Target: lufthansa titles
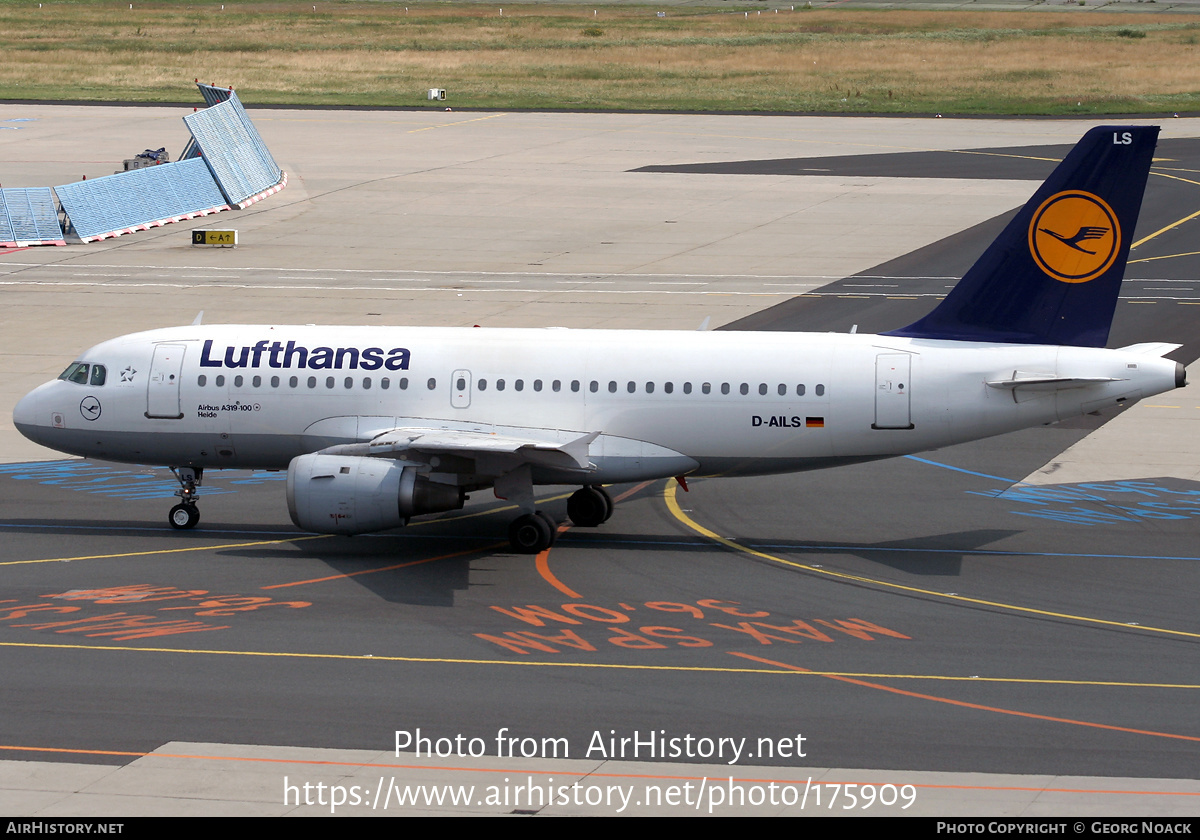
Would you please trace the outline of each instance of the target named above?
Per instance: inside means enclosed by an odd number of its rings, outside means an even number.
[[[406,348],[397,347],[386,350],[378,347],[359,348],[355,347],[334,348],[322,346],[311,348],[299,345],[294,341],[285,342],[261,340],[250,346],[226,346],[222,355],[220,350],[214,352],[212,339],[204,341],[199,367],[232,368],[259,368],[324,370],[322,369],[405,370],[409,369],[410,351]]]

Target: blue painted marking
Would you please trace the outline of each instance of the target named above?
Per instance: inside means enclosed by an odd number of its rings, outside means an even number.
[[[0,465],[0,476],[16,480],[30,480],[42,485],[51,485],[126,500],[169,499],[174,497],[179,486],[173,477],[158,470],[151,472],[134,468],[127,469],[79,460],[55,461]],[[200,497],[236,493],[239,486],[252,486],[269,482],[286,480],[286,474],[262,471],[231,470],[210,472],[206,476]]]
[[[1015,510],[1014,514],[1077,524],[1091,525],[1116,522],[1135,522],[1148,519],[1177,521],[1200,518],[1200,490],[1174,489],[1149,481],[1128,480],[1104,483],[1084,483],[1071,486],[1015,488],[996,497],[1035,506],[1034,510]],[[1072,507],[1050,507],[1051,503],[1090,502],[1104,507],[1100,510],[1077,505]]]
[[[922,463],[935,466],[954,471],[998,481],[1006,482],[1011,485],[1017,483],[1017,480],[977,472],[922,458],[911,455],[903,457]]]
[[[910,455],[905,457],[918,462],[1005,483],[1009,487],[995,490],[966,490],[968,494],[1037,506],[1035,510],[1011,510],[1012,514],[1075,524],[1092,525],[1121,522],[1136,522],[1148,519],[1165,520],[1185,520],[1200,518],[1200,490],[1175,490],[1147,480],[1128,480],[1109,482],[1092,482],[1073,485],[1028,485],[1006,478],[977,472]],[[1051,507],[1049,505],[1086,502],[1101,506],[1101,510],[1076,505],[1071,507]],[[1113,495],[1143,497],[1150,500],[1137,500],[1125,498],[1113,499]],[[1195,504],[1187,504],[1185,500],[1171,497],[1195,497]],[[1171,504],[1177,500],[1184,504]]]

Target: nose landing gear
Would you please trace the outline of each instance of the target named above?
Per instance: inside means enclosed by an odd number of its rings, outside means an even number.
[[[168,517],[168,521],[171,527],[178,530],[190,529],[196,526],[200,519],[197,503],[198,494],[196,489],[202,482],[202,468],[184,467],[170,467],[171,471],[180,483],[181,489],[174,494],[181,498],[181,503],[171,508]]]
[[[168,520],[172,528],[181,530],[193,528],[199,521],[200,515],[197,506],[193,503],[189,504],[185,504],[181,503],[174,506],[169,513]]]

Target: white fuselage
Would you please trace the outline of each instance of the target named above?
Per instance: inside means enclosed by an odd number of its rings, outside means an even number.
[[[686,474],[757,474],[803,470],[911,453],[1056,421],[1172,389],[1182,382],[1182,369],[1172,361],[1136,351],[950,341],[833,333],[697,332],[391,327],[193,326],[133,334],[96,345],[78,359],[106,369],[103,386],[56,379],[20,401],[13,419],[26,436],[61,451],[109,460],[210,468],[286,468],[293,457],[338,445],[360,443],[388,430],[410,428],[484,432],[559,444],[595,432],[587,452],[594,467],[587,484]],[[535,483],[580,483],[578,477],[535,468]]]

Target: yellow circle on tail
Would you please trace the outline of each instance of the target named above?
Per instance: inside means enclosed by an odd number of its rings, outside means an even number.
[[[1028,232],[1029,248],[1034,260],[1044,272],[1058,280],[1069,283],[1084,283],[1096,278],[1112,267],[1120,250],[1121,242],[1120,225],[1111,207],[1101,198],[1085,191],[1073,190],[1058,193],[1047,199],[1034,214]]]

